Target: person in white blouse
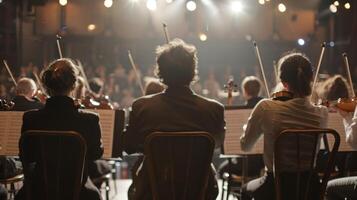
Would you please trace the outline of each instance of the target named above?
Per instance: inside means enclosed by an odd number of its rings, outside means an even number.
[[[326,192],[326,196],[328,200],[346,200],[344,199],[350,200],[357,199],[357,176],[352,176],[348,177],[340,178],[329,181],[327,187]],[[348,113],[341,110],[339,110],[339,112],[343,118],[344,128],[345,126],[346,142],[355,150],[357,150],[357,108],[354,113]]]
[[[296,52],[291,52],[281,58],[278,63],[279,71],[279,78],[283,85],[285,90],[292,93],[293,97],[289,100],[283,101],[267,99],[261,100],[254,108],[248,120],[245,132],[240,139],[241,147],[243,151],[249,151],[253,149],[254,145],[260,137],[264,134],[264,163],[266,167],[266,172],[264,176],[249,182],[243,186],[242,195],[242,200],[251,199],[259,200],[262,199],[266,200],[275,199],[275,192],[273,170],[273,149],[275,140],[280,132],[286,129],[323,128],[326,127],[327,117],[328,111],[326,107],[312,105],[309,97],[311,93],[311,84],[313,73],[311,63],[304,54]],[[310,186],[314,188],[319,186],[317,174],[314,174],[313,182]],[[292,165],[295,163],[289,158],[285,158],[284,163],[288,165]],[[291,148],[287,145],[283,147],[288,153]],[[318,199],[314,196],[309,199]],[[311,150],[302,148],[306,151]],[[319,195],[312,193],[310,195]]]

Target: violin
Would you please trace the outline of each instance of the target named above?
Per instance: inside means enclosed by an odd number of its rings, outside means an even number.
[[[227,105],[230,106],[232,105],[233,101],[233,92],[237,92],[237,86],[238,88],[237,84],[234,83],[234,78],[232,77],[230,77],[227,83],[227,84],[224,85],[225,93],[226,91],[228,95],[227,98]]]

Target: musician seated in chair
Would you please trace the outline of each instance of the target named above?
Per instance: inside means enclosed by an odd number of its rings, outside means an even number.
[[[251,109],[261,100],[264,99],[259,95],[261,90],[261,81],[255,76],[246,76],[241,83],[242,87],[241,88],[243,96],[246,102],[242,108]],[[263,159],[261,155],[252,155],[247,158],[248,160],[248,176],[253,177],[260,176],[260,173],[264,167]],[[225,172],[236,175],[241,176],[242,174],[242,163],[237,160],[236,158],[232,158],[232,163],[230,166],[228,160],[222,163],[219,168],[219,173],[222,178]]]
[[[245,132],[241,137],[241,147],[243,151],[250,151],[263,133],[264,135],[264,152],[263,157],[266,168],[266,172],[264,176],[249,182],[243,186],[242,197],[243,200],[249,199],[262,200],[275,200],[275,187],[273,173],[273,159],[274,143],[276,138],[280,132],[287,129],[326,128],[327,119],[326,119],[328,112],[326,107],[312,105],[309,98],[311,91],[311,82],[313,75],[312,67],[310,61],[304,54],[296,52],[291,52],[281,58],[278,64],[279,70],[279,77],[285,89],[293,94],[293,98],[289,100],[283,101],[267,99],[261,100],[254,108],[248,120]],[[318,199],[319,191],[319,180],[315,172],[310,183],[311,191],[316,191],[316,193],[310,192],[310,199]],[[287,157],[285,161],[280,161],[286,163],[295,163]],[[283,191],[283,196],[290,191]],[[310,142],[309,138],[301,138],[309,141],[305,142]],[[311,152],[303,152],[303,148],[301,154]],[[289,151],[288,146],[285,151]],[[292,199],[296,197],[291,196]]]
[[[357,176],[353,175],[348,177],[334,179],[328,182],[326,192],[327,193],[326,198],[328,200],[343,200],[347,199],[348,200],[357,199]],[[357,150],[357,108],[353,114],[349,113],[339,110],[340,114],[342,115],[345,129],[346,139],[346,143],[350,145],[354,150]]]
[[[129,123],[124,136],[125,152],[130,153],[143,152],[145,138],[151,133],[157,131],[205,131],[211,134],[215,140],[216,147],[220,147],[223,142],[225,130],[224,113],[224,107],[217,101],[199,96],[192,91],[190,86],[197,75],[197,52],[195,47],[179,39],[176,39],[167,44],[158,47],[156,51],[157,55],[157,75],[167,87],[163,92],[142,97],[134,101],[129,119]],[[137,199],[143,200],[152,199],[146,165],[145,161],[139,163],[132,169],[133,183],[128,192],[129,199]],[[212,170],[209,178],[207,192],[207,199],[215,200],[218,193],[218,187]]]
[[[16,111],[25,111],[35,109],[40,109],[44,106],[39,100],[34,98],[35,95],[37,91],[37,87],[35,83],[32,79],[28,78],[21,78],[17,83],[16,92],[16,96],[11,100],[15,103],[11,110]]]
[[[91,112],[80,110],[76,107],[73,100],[70,95],[75,86],[78,74],[75,66],[71,60],[67,59],[60,59],[51,63],[47,69],[42,74],[41,80],[47,92],[51,97],[47,100],[44,108],[37,111],[29,111],[24,114],[23,119],[22,132],[29,130],[46,130],[73,131],[77,132],[83,136],[87,144],[87,150],[84,167],[82,186],[80,197],[81,200],[100,200],[101,196],[97,188],[93,185],[92,181],[88,178],[88,165],[102,156],[103,152],[103,148],[101,140],[101,134],[98,115]],[[16,195],[16,199],[25,199],[27,190],[25,188],[29,187],[32,195],[32,199],[41,199],[42,189],[41,184],[37,184],[42,178],[42,173],[37,171],[36,165],[32,171],[26,172],[25,177],[31,177],[30,182],[26,181],[23,187]],[[38,163],[39,153],[34,149],[28,148],[24,149],[20,148],[20,158],[24,164],[24,155],[33,155],[25,162],[31,162]],[[26,143],[21,146],[28,146]],[[20,145],[21,143],[22,137],[20,137]],[[54,171],[56,169],[47,169]]]

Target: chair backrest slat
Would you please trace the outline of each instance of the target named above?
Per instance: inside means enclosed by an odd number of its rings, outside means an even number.
[[[287,199],[283,198],[282,191],[286,192],[291,190],[291,186],[286,186],[287,184],[283,184],[282,181],[295,179],[295,199],[300,200],[307,200],[312,193],[320,192],[317,196],[322,200],[323,199],[327,183],[332,170],[334,161],[340,142],[340,138],[338,134],[335,130],[329,129],[289,129],[281,132],[277,138],[274,145],[274,174],[277,200]],[[319,187],[319,191],[314,191],[310,188],[317,184],[316,168],[316,163],[317,153],[320,147],[320,140],[330,134],[335,138],[332,150],[329,151],[328,162],[320,185],[315,187]],[[315,184],[311,183],[315,180]],[[285,186],[285,190],[281,188]],[[292,199],[291,195],[288,199]]]
[[[203,200],[205,197],[212,158],[214,147],[214,140],[210,134],[206,132],[156,132],[151,134],[146,138],[144,151],[145,157],[145,163],[148,169],[148,171],[153,199],[158,200],[168,199],[177,200],[192,199]]]
[[[79,133],[71,131],[56,131],[30,130],[23,133],[20,146],[22,154],[24,167],[25,183],[27,186],[27,197],[32,199],[36,198],[47,199],[64,199],[62,198],[77,200],[81,191],[84,167],[87,148],[85,140]],[[31,190],[34,186],[37,189],[41,188],[42,195],[38,194],[34,194]],[[30,165],[35,165],[35,171],[34,171]]]

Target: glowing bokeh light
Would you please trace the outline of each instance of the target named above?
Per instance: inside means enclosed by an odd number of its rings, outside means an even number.
[[[259,0],[259,2],[258,0],[259,4],[264,5],[265,4],[265,0]]]
[[[350,2],[349,4],[348,2],[344,4],[345,9],[350,9],[351,7]]]
[[[285,12],[287,8],[286,7],[283,3],[280,3],[278,6],[278,10],[283,13],[284,12]]]
[[[66,6],[68,2],[66,1],[68,0],[59,0],[59,4],[62,6]]]
[[[87,28],[89,30],[87,31],[91,31],[90,32],[95,30],[96,29],[96,25],[94,24],[89,24]]]
[[[231,4],[231,8],[233,12],[238,13],[243,11],[243,6],[241,2],[237,1],[233,1]]]
[[[335,6],[339,6],[339,3],[340,2],[336,1],[333,3]]]
[[[146,5],[149,10],[154,11],[157,9],[157,5],[156,0],[147,0],[147,1]]]
[[[332,13],[336,13],[337,11],[337,7],[333,4],[331,4],[329,8],[329,9]]]
[[[104,1],[104,5],[107,9],[108,8],[112,7],[113,3],[113,0],[106,0]]]
[[[208,38],[206,34],[202,33],[200,34],[199,35],[199,39],[202,41],[206,41]]]
[[[187,10],[192,11],[196,10],[197,5],[196,4],[194,1],[188,1],[186,4],[186,6]]]
[[[305,44],[305,40],[301,38],[299,38],[298,41],[297,41],[300,46],[306,45]]]

